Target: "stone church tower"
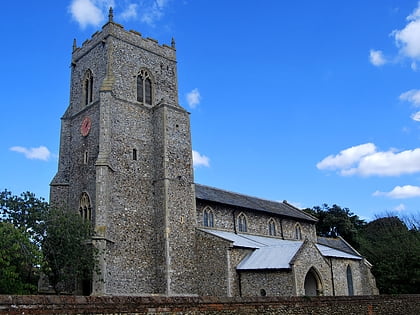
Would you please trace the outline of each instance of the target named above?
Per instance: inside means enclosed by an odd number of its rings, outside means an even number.
[[[71,65],[71,84],[70,103],[62,119],[59,165],[57,174],[51,182],[50,203],[78,212],[87,220],[91,220],[95,228],[94,244],[100,249],[100,274],[92,283],[92,295],[162,294],[167,295],[190,295],[197,291],[195,284],[194,250],[196,218],[189,113],[178,104],[176,54],[174,40],[170,46],[158,44],[155,40],[143,37],[137,32],[124,30],[122,26],[114,22],[111,8],[108,23],[79,48],[74,42]]]

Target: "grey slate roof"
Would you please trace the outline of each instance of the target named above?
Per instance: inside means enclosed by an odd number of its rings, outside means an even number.
[[[324,257],[329,257],[344,258],[357,260],[361,260],[363,258],[362,257],[351,254],[329,247],[320,244],[316,244],[316,246],[321,253]]]
[[[215,188],[198,184],[195,184],[195,188],[196,198],[202,200],[214,202],[222,204],[240,207],[259,212],[264,212],[311,222],[315,223],[318,220],[286,202],[278,202],[266,200],[246,195],[236,193]]]
[[[360,254],[340,236],[336,237],[324,237],[318,236],[317,239],[317,243],[348,253],[354,255],[360,256]]]
[[[201,229],[202,231],[224,239],[230,241],[234,247],[239,247],[252,249],[253,251],[240,262],[236,268],[238,270],[252,270],[275,269],[291,269],[290,263],[303,244],[303,241],[285,240],[277,238],[260,236],[248,234],[236,234],[232,232],[208,229]],[[360,256],[353,255],[325,246],[316,243],[316,246],[323,256],[328,257],[342,258],[360,260]]]

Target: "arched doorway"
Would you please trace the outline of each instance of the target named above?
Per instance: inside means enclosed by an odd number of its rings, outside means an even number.
[[[311,268],[308,272],[305,278],[304,284],[305,294],[307,296],[317,296],[321,294],[322,290],[322,286],[319,275],[318,274],[314,268]]]

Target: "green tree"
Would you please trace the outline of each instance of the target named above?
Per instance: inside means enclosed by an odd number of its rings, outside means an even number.
[[[95,271],[97,252],[91,243],[92,228],[90,222],[84,221],[76,212],[64,211],[57,209],[50,209],[45,218],[45,235],[42,241],[42,250],[44,258],[43,271],[48,278],[56,293],[74,291],[76,283],[86,282],[90,282]]]
[[[401,219],[396,216],[378,218],[367,224],[364,229],[360,252],[373,264],[372,273],[375,275],[378,288],[382,294],[397,294],[420,293],[420,231],[413,226],[410,230]]]
[[[360,234],[366,222],[353,213],[347,208],[342,208],[335,204],[331,207],[327,204],[323,204],[321,208],[320,206],[315,206],[311,209],[304,209],[305,212],[314,216],[318,219],[316,226],[318,235],[325,236],[336,233],[340,235],[354,247],[358,249],[360,246],[361,238]]]
[[[38,275],[37,276],[36,267],[40,261],[40,254],[39,250],[34,244],[30,242],[30,236],[21,228],[15,227],[12,223],[6,222],[0,222],[0,294],[30,294],[36,292]]]
[[[36,243],[38,245],[42,238],[43,234],[43,217],[48,210],[49,204],[42,198],[37,198],[32,192],[25,192],[18,196],[14,195],[9,191],[5,190],[0,193],[0,220],[4,222],[10,222],[16,227],[25,231],[30,237],[32,242]]]
[[[43,234],[43,229],[42,218],[48,208],[48,204],[41,198],[37,198],[33,193],[27,192],[23,193],[19,196],[12,195],[10,191],[5,190],[0,193],[0,289],[0,293],[7,294],[26,294],[36,292],[37,282],[39,275],[39,264],[41,260],[41,253],[39,245]]]

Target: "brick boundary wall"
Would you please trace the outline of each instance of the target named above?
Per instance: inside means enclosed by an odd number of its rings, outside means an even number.
[[[211,314],[296,314],[361,315],[365,314],[370,315],[382,314],[391,315],[420,315],[420,294],[416,295],[392,295],[341,297],[264,297],[242,298],[212,297],[171,297],[151,296],[143,297],[121,296],[105,296],[101,297],[37,295],[33,296],[20,296],[0,295],[0,314],[53,314],[57,315],[66,314],[90,314],[95,315],[104,314],[117,315],[128,314],[132,315],[143,314],[178,314],[182,315]]]

